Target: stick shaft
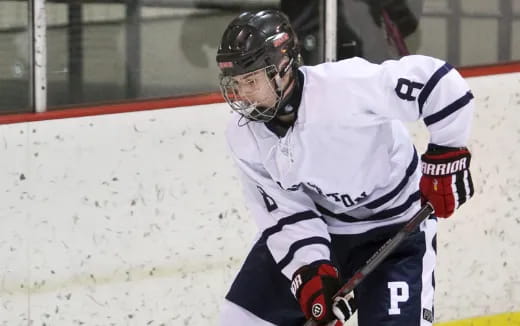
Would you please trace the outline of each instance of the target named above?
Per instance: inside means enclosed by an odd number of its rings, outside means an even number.
[[[399,30],[395,24],[391,20],[387,12],[383,8],[382,12],[382,16],[388,36],[391,40],[393,44],[396,48],[400,56],[404,56],[410,54],[407,46]]]
[[[341,288],[333,297],[342,296],[350,292],[364,280],[368,274],[369,274],[392,252],[397,248],[408,235],[416,229],[418,225],[429,217],[434,211],[430,203],[426,203],[397,233],[396,235],[386,241],[365,263],[362,267],[357,270],[354,274]],[[312,320],[308,320],[303,326],[316,326],[317,324]]]

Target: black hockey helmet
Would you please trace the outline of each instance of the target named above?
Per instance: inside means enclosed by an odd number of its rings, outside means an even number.
[[[227,27],[223,34],[221,42],[218,50],[216,59],[223,74],[232,76],[254,71],[267,66],[272,65],[278,66],[284,56],[294,60],[295,62],[299,61],[299,48],[296,34],[290,24],[287,16],[281,12],[276,10],[264,10],[257,12],[244,12],[234,19]]]
[[[276,114],[280,105],[285,89],[281,86],[281,80],[289,70],[297,68],[301,63],[299,46],[296,34],[290,24],[287,16],[278,10],[264,10],[256,12],[244,12],[231,21],[225,30],[217,53],[216,60],[221,71],[220,80],[220,86],[223,96],[232,108],[250,120],[259,121],[267,121],[273,118]],[[271,107],[262,107],[240,94],[240,89],[231,77],[247,74],[254,72],[265,73],[267,80],[271,84],[277,100]]]

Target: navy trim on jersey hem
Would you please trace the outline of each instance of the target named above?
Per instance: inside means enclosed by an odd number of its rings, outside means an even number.
[[[296,241],[292,243],[286,256],[281,259],[277,264],[281,271],[285,267],[291,262],[294,257],[295,252],[299,249],[306,246],[317,244],[321,244],[325,245],[330,249],[331,244],[329,240],[325,238],[321,237],[311,237]]]
[[[405,175],[399,184],[392,190],[386,194],[375,200],[369,203],[363,206],[370,209],[374,209],[381,206],[389,201],[393,198],[405,187],[408,182],[410,178],[415,172],[417,168],[418,164],[418,156],[415,147],[413,147],[414,152],[412,160],[406,170]]]
[[[281,231],[283,227],[287,225],[294,224],[301,221],[306,220],[317,218],[322,218],[313,211],[305,211],[303,212],[297,213],[281,219],[277,223],[277,224],[264,230],[260,238],[260,241],[265,241],[270,236],[276,233]]]
[[[443,119],[462,108],[468,104],[474,97],[470,90],[467,93],[457,100],[443,109],[429,116],[424,118],[424,123],[428,126],[437,122]]]
[[[431,93],[441,78],[447,74],[453,67],[450,64],[446,63],[438,69],[426,83],[424,87],[418,97],[419,113],[422,114],[424,104]]]
[[[399,206],[378,212],[371,216],[362,219],[353,217],[344,213],[338,214],[329,211],[325,208],[317,205],[318,210],[324,215],[337,219],[343,222],[347,222],[352,223],[370,221],[382,220],[390,218],[401,214],[411,207],[414,203],[420,199],[420,191],[416,191],[408,197],[408,198],[404,203]]]

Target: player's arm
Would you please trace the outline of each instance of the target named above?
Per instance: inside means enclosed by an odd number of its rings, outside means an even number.
[[[427,150],[422,156],[422,169],[423,175],[420,186],[423,197],[434,205],[437,217],[450,217],[455,209],[461,205],[473,195],[473,185],[469,169],[471,154],[466,146],[470,130],[473,112],[473,95],[467,83],[453,67],[444,61],[424,56],[407,56],[398,61],[387,61],[381,65],[381,78],[379,82],[379,88],[383,92],[382,96],[389,105],[378,111],[390,117],[405,120],[415,120],[422,119],[430,132],[430,140]]]
[[[344,299],[341,304],[333,304],[332,297],[341,286],[337,269],[332,264],[330,258],[330,236],[327,230],[327,225],[318,213],[312,200],[296,185],[289,190],[284,189],[271,179],[261,164],[253,164],[240,159],[236,159],[240,174],[246,202],[259,227],[262,232],[259,241],[264,242],[281,271],[291,282],[291,290],[307,318],[313,318],[322,323],[327,323],[336,318],[346,321],[355,310],[352,298]],[[322,309],[315,309],[318,305]]]

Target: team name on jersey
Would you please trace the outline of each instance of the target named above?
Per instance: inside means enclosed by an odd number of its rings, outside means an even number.
[[[342,203],[346,207],[350,207],[355,205],[363,201],[367,196],[366,192],[364,191],[358,196],[352,196],[348,194],[334,193],[327,193],[323,191],[320,187],[314,184],[309,182],[305,182],[293,185],[285,189],[278,180],[277,183],[279,186],[281,188],[288,191],[298,191],[301,187],[305,186],[313,190],[313,191],[321,196],[333,201],[337,203]]]
[[[433,176],[449,175],[461,171],[468,169],[468,157],[463,157],[455,161],[446,163],[433,163],[423,162],[421,163],[422,173],[426,175]]]

